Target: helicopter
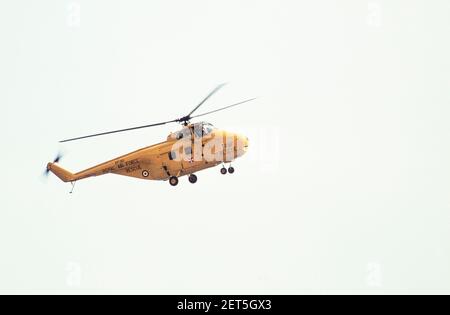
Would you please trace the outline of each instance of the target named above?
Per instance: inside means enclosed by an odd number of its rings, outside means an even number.
[[[201,114],[195,115],[198,109],[227,84],[220,84],[187,115],[177,119],[136,127],[94,134],[60,141],[60,143],[64,143],[113,134],[160,126],[173,123],[180,123],[183,129],[170,133],[165,141],[135,151],[77,173],[72,173],[59,165],[62,155],[58,155],[53,162],[47,164],[45,173],[47,176],[51,172],[64,182],[72,184],[72,193],[77,182],[89,178],[109,174],[113,174],[131,177],[144,180],[168,181],[171,186],[177,186],[181,176],[188,176],[188,181],[194,185],[198,180],[196,173],[222,164],[220,171],[221,175],[234,174],[236,169],[230,164],[248,151],[249,139],[243,135],[218,129],[208,122],[191,123],[193,119],[201,117],[238,106],[256,100],[254,98]],[[229,163],[228,169],[224,166]]]

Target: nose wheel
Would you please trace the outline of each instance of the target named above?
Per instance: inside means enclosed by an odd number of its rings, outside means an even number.
[[[191,174],[189,177],[189,181],[192,185],[193,184],[197,183],[198,178],[197,177],[195,174]]]
[[[234,167],[230,166],[228,169],[224,167],[220,170],[221,174],[224,175],[229,174],[227,173],[231,174],[234,174],[235,172],[235,171]]]

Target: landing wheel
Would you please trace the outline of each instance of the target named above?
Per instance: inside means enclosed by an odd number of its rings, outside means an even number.
[[[233,167],[229,167],[228,169],[228,173],[230,174],[234,174],[235,173],[235,169]]]
[[[222,175],[226,175],[228,171],[227,170],[225,167],[223,167],[220,172],[221,172]]]
[[[179,182],[178,178],[174,176],[172,176],[169,180],[170,185],[173,186],[177,186]]]
[[[189,182],[193,184],[194,184],[196,183],[198,179],[196,175],[192,174],[189,176]]]

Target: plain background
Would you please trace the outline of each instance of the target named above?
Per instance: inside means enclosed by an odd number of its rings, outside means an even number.
[[[29,1],[21,0],[0,2],[0,138],[1,142],[0,223],[0,293],[298,294],[311,293],[450,293],[450,105],[450,3],[446,0],[346,0],[295,1],[283,0],[166,0],[162,1],[62,0]],[[184,177],[176,189],[165,182],[151,182],[110,175],[79,182],[72,196],[69,188],[52,175],[46,180],[40,175],[59,150],[66,154],[61,164],[73,172],[162,140],[179,126],[173,125],[59,146],[59,139],[177,118],[188,113],[212,88],[223,82],[231,83],[205,105],[204,112],[258,95],[258,101],[206,118],[218,127],[250,136],[251,152],[233,164],[238,172],[232,176],[220,176],[218,167],[198,174],[199,183],[191,186]]]

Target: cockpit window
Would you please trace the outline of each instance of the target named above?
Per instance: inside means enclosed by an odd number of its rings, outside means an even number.
[[[213,129],[212,126],[208,125],[204,125],[203,127],[203,131],[204,135],[210,135],[208,134],[212,133]]]

